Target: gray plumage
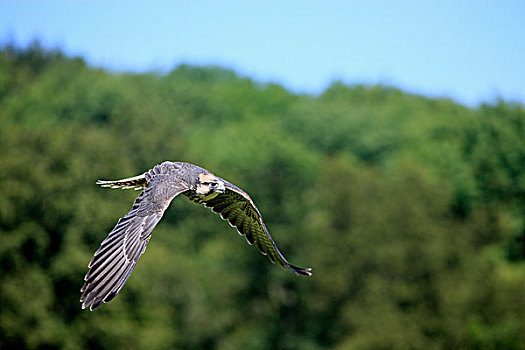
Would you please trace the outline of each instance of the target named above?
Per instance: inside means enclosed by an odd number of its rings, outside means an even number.
[[[96,252],[89,266],[89,270],[84,279],[85,283],[81,289],[81,301],[83,309],[89,307],[92,311],[105,302],[109,302],[117,295],[126,282],[144,251],[154,229],[172,200],[179,194],[183,194],[196,203],[203,204],[217,213],[247,239],[250,244],[256,243],[259,250],[271,260],[291,269],[295,274],[311,276],[311,268],[300,268],[290,264],[281,254],[265,226],[260,213],[247,193],[230,183],[214,175],[205,169],[189,163],[166,161],[141,175],[116,181],[100,181],[96,182],[103,187],[142,190],[128,213],[120,219]]]

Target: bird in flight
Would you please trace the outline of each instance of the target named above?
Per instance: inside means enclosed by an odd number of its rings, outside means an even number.
[[[139,176],[113,181],[96,181],[103,187],[143,190],[134,201],[130,211],[120,219],[96,252],[88,266],[89,270],[84,279],[85,283],[81,289],[82,294],[80,300],[83,309],[88,308],[93,311],[103,303],[111,301],[120,291],[132,272],[150,239],[153,230],[174,198],[180,194],[184,194],[192,201],[210,208],[217,213],[241,234],[245,236],[250,245],[256,243],[261,253],[268,256],[273,263],[277,262],[282,266],[290,268],[295,274],[311,276],[311,269],[297,267],[289,263],[280,252],[268,231],[257,208],[247,193],[234,185],[214,175],[205,169],[189,163],[165,161]]]

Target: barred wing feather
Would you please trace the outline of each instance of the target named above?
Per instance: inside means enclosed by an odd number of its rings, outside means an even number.
[[[210,208],[215,212],[220,214],[221,218],[228,221],[232,227],[235,227],[240,234],[245,236],[250,245],[255,243],[262,254],[267,255],[272,262],[277,262],[281,265],[289,268],[297,274],[311,276],[311,269],[297,267],[289,263],[280,252],[268,231],[263,221],[259,211],[247,193],[235,186],[225,181],[224,180],[226,189],[224,193],[220,194],[213,198],[204,202],[205,206]]]

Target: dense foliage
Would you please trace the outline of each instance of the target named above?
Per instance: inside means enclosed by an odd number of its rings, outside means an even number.
[[[33,46],[24,49],[6,45],[0,52],[0,348],[201,349],[443,349],[466,348],[493,349],[525,349],[525,112],[523,106],[502,101],[472,109],[444,99],[431,99],[383,86],[349,86],[335,82],[321,96],[295,95],[278,85],[258,83],[221,68],[180,66],[168,74],[115,74],[87,66],[83,60]],[[134,176],[165,160],[180,160],[196,163],[233,182],[252,195],[285,256],[296,265],[313,267],[313,276],[305,279],[272,264],[217,216],[183,198],[176,199],[153,234],[151,244],[117,299],[93,312],[80,309],[79,291],[94,251],[119,218],[127,212],[137,192],[97,188],[95,180]]]

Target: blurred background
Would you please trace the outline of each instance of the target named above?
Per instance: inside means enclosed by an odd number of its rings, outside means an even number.
[[[525,46],[525,4],[516,1],[376,2],[246,2],[0,1],[0,349],[525,349]],[[95,186],[96,179],[117,179],[137,175],[165,160],[186,161],[200,165],[251,193],[280,249],[292,264],[313,267],[313,276],[305,279],[271,263],[217,216],[182,197],[175,200],[156,229],[144,256],[117,298],[93,312],[80,309],[80,290],[91,256],[119,218],[129,210],[137,192],[102,189]]]

